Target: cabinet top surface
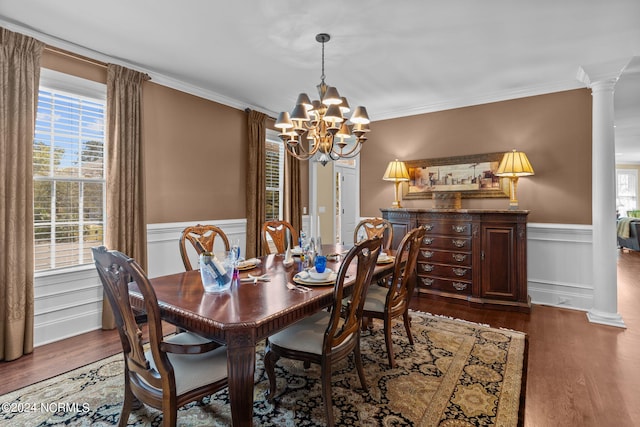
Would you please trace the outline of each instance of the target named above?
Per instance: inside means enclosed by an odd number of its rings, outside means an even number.
[[[493,213],[502,214],[527,214],[531,211],[527,210],[494,209],[447,209],[425,208],[380,208],[380,212],[396,212],[403,213],[401,212],[412,213],[449,213],[472,214],[489,214]]]

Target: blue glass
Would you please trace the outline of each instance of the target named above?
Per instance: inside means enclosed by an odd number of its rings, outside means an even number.
[[[315,266],[316,272],[321,273],[325,272],[327,260],[326,256],[319,255],[315,257]]]

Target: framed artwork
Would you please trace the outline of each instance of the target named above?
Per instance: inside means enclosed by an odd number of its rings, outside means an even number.
[[[420,199],[433,198],[433,194],[447,192],[460,193],[462,198],[509,198],[509,185],[507,180],[494,175],[505,152],[482,154],[421,160],[405,161],[410,177],[409,182],[403,185],[403,199]]]

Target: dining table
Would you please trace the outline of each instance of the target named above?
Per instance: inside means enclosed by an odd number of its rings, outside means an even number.
[[[180,328],[190,331],[227,346],[228,388],[233,426],[251,426],[253,419],[254,376],[256,361],[256,345],[262,340],[284,328],[331,305],[333,297],[334,283],[314,285],[307,282],[301,287],[293,277],[304,269],[301,257],[293,257],[293,263],[285,263],[284,254],[272,254],[256,258],[254,267],[238,271],[229,290],[218,293],[205,293],[198,269],[149,279],[156,295],[162,319]],[[351,247],[343,245],[322,245],[322,251],[328,258],[327,267],[337,273],[343,256]],[[391,274],[393,267],[393,261],[376,265],[372,282]],[[135,309],[144,309],[142,298],[134,283],[130,285],[130,300]],[[348,272],[344,283],[346,292],[355,277],[355,269],[352,265],[352,271]]]

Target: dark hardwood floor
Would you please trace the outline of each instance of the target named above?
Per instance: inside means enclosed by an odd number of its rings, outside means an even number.
[[[462,305],[443,302],[416,296],[411,303],[413,309],[526,332],[529,337],[528,367],[526,388],[525,427],[581,426],[586,427],[619,427],[640,425],[640,280],[640,252],[620,252],[618,263],[618,309],[628,329],[618,328],[588,323],[585,312],[535,305],[530,314],[468,308]],[[95,331],[86,334],[36,348],[33,353],[11,362],[0,362],[0,395],[122,351],[116,331]]]

